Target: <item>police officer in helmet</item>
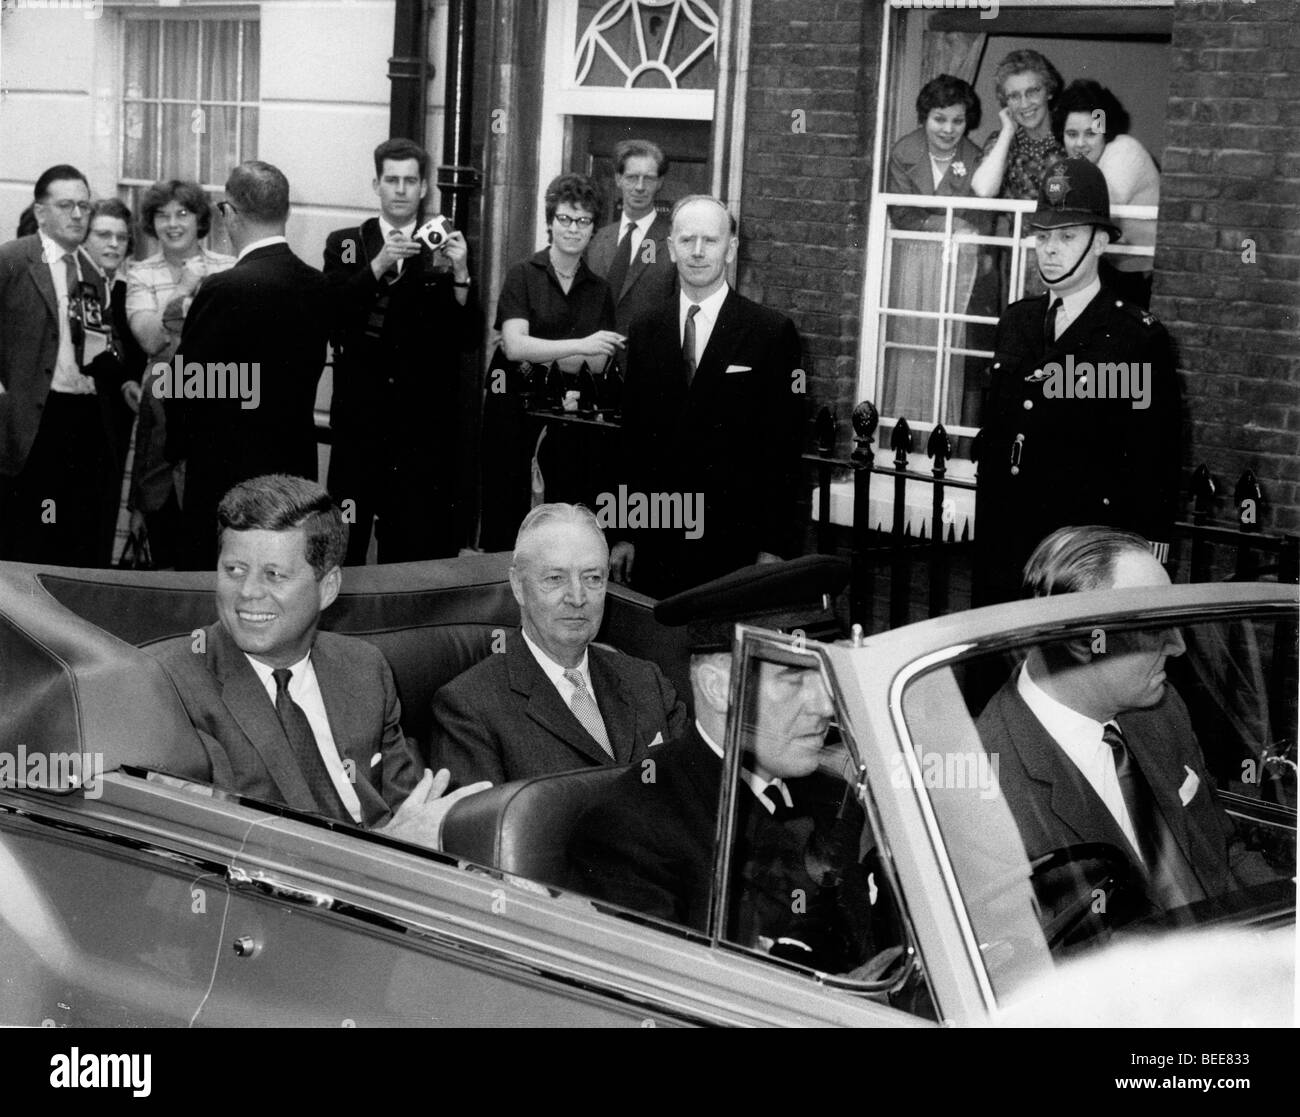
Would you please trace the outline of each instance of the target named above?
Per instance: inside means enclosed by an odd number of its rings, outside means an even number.
[[[1118,297],[1099,278],[1099,264],[1108,245],[1118,240],[1121,232],[1112,221],[1103,172],[1083,157],[1058,162],[1043,179],[1035,212],[1027,223],[1036,239],[1036,265],[1048,293],[1012,303],[998,324],[978,452],[974,603],[988,604],[1018,597],[1020,569],[1039,539],[1066,525],[1100,524],[1137,531],[1152,541],[1157,558],[1166,561],[1176,512],[1182,439],[1178,389],[1172,347],[1166,331],[1149,312]]]

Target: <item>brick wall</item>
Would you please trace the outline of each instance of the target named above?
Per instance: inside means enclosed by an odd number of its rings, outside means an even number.
[[[1300,310],[1300,12],[1291,0],[1177,4],[1174,13],[1170,90],[1152,309],[1177,341],[1188,433],[1187,466],[1205,462],[1221,485],[1215,519],[1230,519],[1233,486],[1245,468],[1254,469],[1263,490],[1262,527],[1291,532],[1300,531],[1300,365],[1297,326]]]
[[[855,401],[866,222],[868,214],[880,26],[880,6],[855,0],[766,0],[753,6],[742,196],[738,283],[742,293],[791,317],[803,335],[811,418],[824,403],[833,407],[840,430],[840,450],[848,449],[848,417]]]

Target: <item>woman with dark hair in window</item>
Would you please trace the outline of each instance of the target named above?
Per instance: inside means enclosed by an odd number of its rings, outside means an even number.
[[[1061,94],[1052,110],[1053,131],[1070,157],[1082,156],[1099,167],[1105,179],[1111,205],[1159,205],[1159,170],[1145,146],[1127,133],[1129,115],[1110,91],[1095,81],[1083,79],[1070,83]],[[1149,304],[1153,263],[1152,256],[1111,254],[1103,262],[1104,279],[1123,297],[1146,308]],[[1147,246],[1155,243],[1155,220],[1118,218],[1123,244]]]
[[[970,196],[972,175],[984,156],[968,134],[980,124],[980,100],[969,83],[945,73],[926,83],[915,102],[919,127],[901,138],[891,150],[887,174],[887,191],[938,196]],[[937,331],[933,320],[891,316],[888,340],[901,346],[923,346],[928,348],[888,348],[881,402],[884,414],[929,422],[932,416]],[[937,313],[944,284],[944,246],[940,241],[897,239],[891,265],[890,307]],[[950,311],[966,314],[980,258],[979,246],[967,244],[957,248]],[[945,210],[894,206],[889,212],[894,229],[943,233],[947,222]],[[965,380],[961,356],[954,356],[949,375],[948,406],[939,417],[948,424],[961,421]],[[953,211],[953,234],[984,234],[990,229],[990,216],[975,211]],[[965,331],[964,323],[953,322],[947,348],[962,348]]]
[[[153,394],[154,367],[170,363],[178,348],[185,315],[204,277],[232,268],[235,257],[207,250],[199,243],[211,230],[213,208],[199,183],[173,179],[157,182],[144,191],[141,204],[141,229],[159,242],[160,250],[133,265],[129,273],[126,307],[131,328],[151,362],[142,387],[142,404],[138,423],[130,503],[133,529],[146,524],[153,561],[159,567],[174,566],[179,536],[179,507],[172,466],[164,457],[165,433],[163,405]]]
[[[997,67],[995,78],[1001,127],[985,144],[984,160],[972,180],[972,190],[977,196],[1033,200],[1037,198],[1043,177],[1055,162],[1066,156],[1052,132],[1050,114],[1052,105],[1063,84],[1061,76],[1051,62],[1038,51],[1025,49],[1010,52]]]

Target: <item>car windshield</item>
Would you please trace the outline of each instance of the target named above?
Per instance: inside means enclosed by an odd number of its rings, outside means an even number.
[[[994,994],[1000,999],[1062,959],[1155,931],[1247,922],[1257,926],[1294,919],[1297,688],[1295,613],[1288,611],[1160,626],[1082,627],[1001,647],[996,653],[967,651],[911,678],[902,689],[901,715],[906,738],[891,782],[920,790],[929,801]]]

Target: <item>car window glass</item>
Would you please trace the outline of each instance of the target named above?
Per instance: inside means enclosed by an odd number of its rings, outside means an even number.
[[[1162,626],[1092,627],[993,654],[963,657],[908,682],[901,707],[911,753],[903,758],[899,776],[930,799],[990,982],[1000,998],[1052,963],[1138,934],[1192,928],[1223,920],[1278,918],[1294,902],[1297,690],[1294,612]]]
[[[742,678],[733,689],[733,734],[741,753],[732,806],[722,936],[726,942],[802,968],[880,987],[880,998],[906,1010],[933,1016],[928,994],[907,934],[885,848],[873,819],[874,808],[859,779],[860,766],[828,673],[817,658],[779,646],[759,648],[744,656]]]

